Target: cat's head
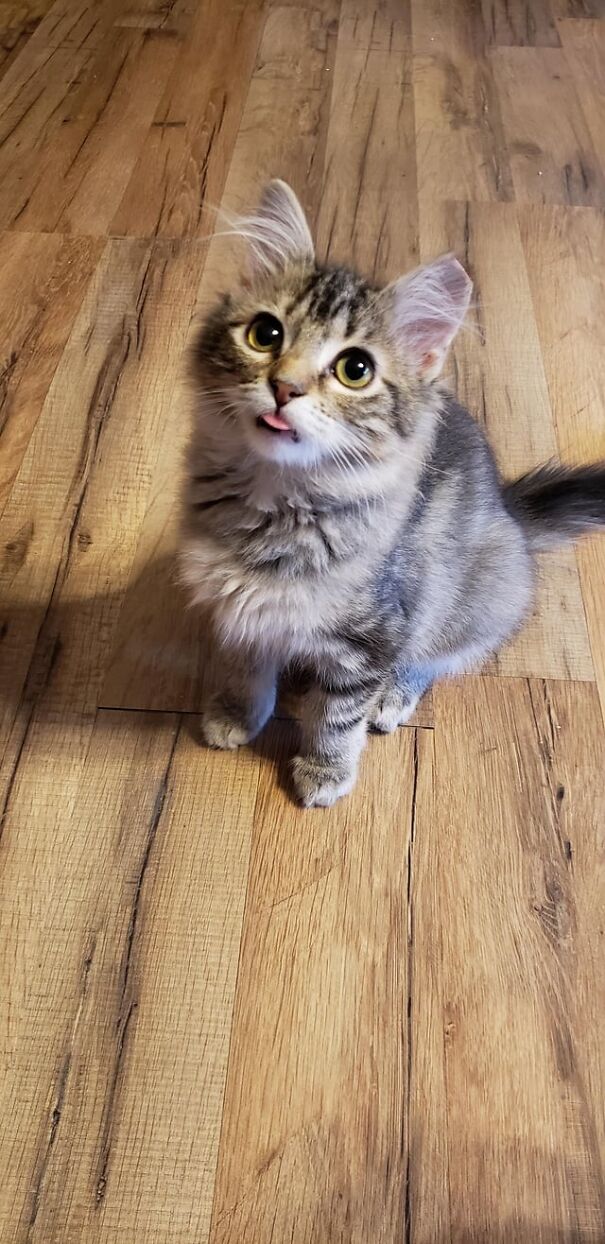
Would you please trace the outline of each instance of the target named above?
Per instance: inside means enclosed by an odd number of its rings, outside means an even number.
[[[239,227],[248,245],[248,266],[239,289],[223,299],[209,315],[196,347],[196,375],[209,408],[224,425],[224,435],[239,430],[248,449],[261,458],[283,465],[309,467],[329,458],[341,463],[383,459],[410,434],[424,391],[441,372],[448,347],[461,324],[469,303],[472,282],[454,256],[447,255],[380,290],[345,268],[317,265],[312,238],[302,208],[290,187],[277,180],[266,188],[256,213],[243,219]]]

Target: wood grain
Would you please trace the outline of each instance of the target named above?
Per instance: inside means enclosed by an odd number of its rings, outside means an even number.
[[[550,0],[553,15],[557,18],[565,19],[569,18],[578,20],[585,19],[605,19],[605,0]]]
[[[26,49],[27,53],[22,59],[27,62],[30,52],[65,46],[73,52],[79,48],[92,50],[104,39],[124,9],[123,0],[100,0],[92,5],[89,0],[55,0],[47,8],[47,12],[39,24]]]
[[[0,295],[0,331],[2,335],[2,361],[0,365],[0,512],[4,507],[10,488],[19,468],[79,308],[101,252],[101,245],[87,239],[71,240],[55,235],[23,235],[5,234],[0,237],[0,263],[3,279]]]
[[[405,1179],[407,1046],[402,1021],[407,993],[408,938],[406,908],[408,845],[414,817],[414,731],[402,731],[383,746],[375,741],[365,758],[363,780],[351,800],[309,821],[276,786],[269,766],[263,769],[255,826],[213,1220],[212,1244],[264,1244],[272,1239],[332,1239],[393,1241],[402,1237],[405,1209],[402,1193]],[[397,787],[391,791],[387,775],[393,765],[398,771]]]
[[[197,0],[129,0],[125,12],[123,5],[116,15],[114,24],[122,27],[161,31],[166,38],[176,37],[182,38],[187,36],[198,6]]]
[[[573,78],[564,52],[554,48],[499,48],[492,53],[492,62],[499,94],[516,198],[522,201],[602,207],[605,203],[605,174],[600,165],[586,120],[575,91]]]
[[[157,35],[112,28],[95,49],[83,55],[77,79],[66,82],[62,64],[72,65],[74,56],[61,49],[47,57],[45,84],[31,112],[20,114],[2,151],[0,168],[7,174],[0,202],[0,218],[6,227],[15,226],[26,231],[59,229],[73,232],[106,233],[133,172],[139,149],[152,121],[177,52],[176,44]],[[22,91],[12,108],[24,106]]]
[[[508,0],[504,5],[497,0],[482,0],[481,6],[488,39],[493,44],[503,46],[560,46],[560,40],[549,0]]]
[[[444,687],[436,698],[435,750],[426,806],[419,799],[412,871],[414,954],[412,1018],[417,1037],[412,1053],[411,1149],[415,1179],[410,1198],[411,1240],[434,1240],[433,1197],[443,1206],[444,1238],[552,1243],[553,1239],[597,1241],[605,1226],[602,1179],[603,1117],[593,1090],[602,1073],[599,1033],[605,986],[602,955],[585,954],[589,943],[595,949],[602,939],[603,897],[592,867],[602,848],[603,786],[600,778],[604,740],[593,688],[572,683],[477,679],[458,687]],[[580,741],[573,724],[580,718],[589,724]],[[433,736],[424,735],[420,766]],[[436,1131],[446,1129],[438,1152]],[[456,920],[443,919],[444,913],[456,911]],[[432,1161],[422,1161],[427,1143]],[[461,765],[468,777],[460,783]]]
[[[8,0],[0,5],[0,78],[21,53],[43,16],[52,5],[53,0]]]
[[[158,1242],[208,1238],[252,818],[258,780],[258,761],[250,756],[217,760],[201,753],[182,718],[99,714],[85,760],[54,725],[37,730],[27,747],[4,826],[2,902],[4,937],[10,928],[11,957],[3,962],[3,987],[9,973],[14,1007],[3,1015],[2,1152],[10,1156],[10,1173],[0,1193],[0,1228],[4,1237],[43,1243],[122,1240],[125,1220],[133,1237]],[[70,761],[71,789],[58,789],[53,779],[55,764]],[[32,860],[27,887],[18,881],[24,849]],[[79,809],[76,820],[63,822],[68,799]],[[191,922],[191,907],[203,902],[204,920]],[[165,947],[158,963],[155,946]]]
[[[77,318],[3,515],[4,556],[0,571],[3,589],[0,691],[2,760],[0,782],[11,783],[35,706],[42,700],[45,714],[95,714],[154,470],[164,445],[171,437],[176,382],[180,371],[179,344],[187,331],[205,248],[195,243],[176,248],[170,243],[117,240],[109,244]],[[58,444],[62,444],[61,462],[48,470]]]
[[[491,63],[486,54],[486,33],[478,6],[455,0],[451,6],[435,0],[426,5],[413,0],[413,65],[418,182],[421,216],[428,216],[435,202],[459,199],[486,200],[511,200],[513,192],[509,155],[504,139],[499,97],[495,89]]]
[[[262,0],[205,0],[197,9],[194,21],[141,148],[134,172],[111,224],[111,233],[132,235],[199,236],[208,231],[203,214],[204,203],[216,207],[221,198],[228,161],[238,129],[262,29]],[[198,72],[202,62],[206,72]]]
[[[325,177],[317,232],[318,254],[333,261],[353,261],[361,270],[379,281],[416,265],[418,256],[418,229],[414,140],[414,109],[409,38],[405,22],[392,9],[365,17],[356,1],[343,0],[334,71],[334,88],[327,142]],[[384,134],[389,131],[393,158],[384,160]]]
[[[5,1244],[584,1244],[605,1239],[602,1017],[605,1000],[603,870],[605,667],[605,539],[543,557],[536,617],[484,674],[438,688],[396,737],[370,739],[355,794],[332,810],[305,814],[292,804],[287,762],[296,744],[296,703],[284,696],[276,719],[253,747],[223,756],[199,747],[197,719],[211,663],[204,620],[187,608],[174,579],[180,460],[189,412],[183,358],[201,313],[240,274],[241,249],[214,233],[218,204],[230,212],[251,204],[268,177],[285,176],[303,200],[324,258],[352,261],[380,282],[450,248],[475,280],[475,305],[449,361],[452,385],[486,427],[504,474],[512,476],[559,452],[571,462],[604,458],[603,0],[97,0],[0,0],[0,950],[0,1240]]]
[[[566,58],[588,127],[593,145],[602,169],[605,164],[605,23],[596,21],[576,21],[560,21],[558,27]]]

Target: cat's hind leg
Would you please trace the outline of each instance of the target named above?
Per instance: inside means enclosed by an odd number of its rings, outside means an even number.
[[[423,695],[431,687],[435,674],[429,666],[411,666],[401,663],[394,666],[387,681],[381,690],[369,714],[369,728],[380,733],[391,733],[410,719]]]

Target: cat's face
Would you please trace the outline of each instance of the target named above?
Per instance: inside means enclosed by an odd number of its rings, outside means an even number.
[[[299,204],[284,183],[271,183],[257,214],[247,220],[248,232],[254,227],[252,273],[242,289],[221,302],[208,318],[196,348],[197,373],[206,402],[225,423],[225,434],[237,427],[248,450],[279,465],[309,467],[328,459],[347,467],[384,459],[406,438],[413,423],[416,398],[440,369],[446,348],[467,306],[471,284],[459,265],[450,257],[384,290],[375,289],[349,270],[317,268],[310,238]],[[452,291],[464,309],[456,308],[456,322],[453,328]],[[410,309],[416,306],[416,320],[410,325]],[[431,274],[419,283],[421,273]]]
[[[377,294],[355,275],[341,269],[329,271],[292,266],[277,278],[269,278],[232,297],[213,312],[200,341],[198,357],[203,376],[215,398],[218,416],[223,391],[226,417],[237,420],[249,448],[261,457],[285,464],[311,465],[325,458],[348,461],[359,456],[381,456],[395,440],[407,433],[413,378],[389,339]]]

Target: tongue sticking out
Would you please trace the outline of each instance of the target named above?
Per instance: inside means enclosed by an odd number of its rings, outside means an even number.
[[[292,430],[291,426],[277,411],[264,413],[261,417],[262,421],[269,426],[277,430],[291,432]]]

